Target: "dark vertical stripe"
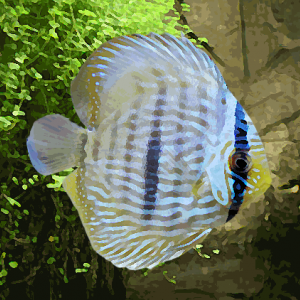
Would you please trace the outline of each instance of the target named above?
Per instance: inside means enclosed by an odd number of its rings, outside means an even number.
[[[240,104],[238,101],[237,104],[235,114],[235,121],[236,119],[234,132],[235,138],[235,143],[234,145],[236,149],[236,151],[249,151],[250,149],[249,144],[247,138],[248,126],[246,121],[245,120],[245,115],[244,110]]]
[[[156,120],[154,124],[155,129],[151,131],[151,136],[148,143],[146,159],[145,174],[145,183],[144,206],[144,213],[142,217],[145,220],[152,220],[152,213],[155,209],[156,196],[158,185],[159,180],[158,175],[159,159],[161,150],[161,142],[160,121]]]
[[[158,99],[155,104],[155,109],[153,115],[152,127],[150,136],[147,147],[146,163],[145,170],[145,183],[144,206],[144,213],[142,217],[145,220],[151,220],[153,212],[155,209],[159,179],[158,174],[159,163],[159,159],[161,151],[161,120],[160,120],[163,115],[163,111],[161,107],[165,105],[166,101],[165,102],[167,88],[164,81],[157,82],[160,86],[158,93]],[[154,69],[153,72],[157,77],[161,77],[161,73]]]
[[[235,151],[243,152],[247,153],[250,149],[247,137],[248,128],[249,128],[245,119],[245,113],[242,107],[238,101],[237,103],[235,114],[235,128],[234,132],[235,136]],[[229,210],[228,217],[226,221],[227,222],[233,218],[237,213],[242,203],[244,198],[244,194],[246,190],[246,186],[243,181],[233,175],[234,182],[233,186],[234,196],[232,200],[232,203]],[[238,175],[245,180],[247,180],[248,171],[244,173],[239,173]]]
[[[158,176],[159,158],[161,150],[160,137],[160,131],[159,130],[151,132],[151,138],[148,144],[148,150],[146,159],[145,182],[145,192],[144,199],[145,203],[144,208],[146,210],[154,210],[155,208],[156,195],[157,191],[157,187],[159,179]]]

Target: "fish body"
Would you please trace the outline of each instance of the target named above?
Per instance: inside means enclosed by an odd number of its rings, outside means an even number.
[[[86,129],[82,128],[60,115],[45,116],[34,123],[27,144],[29,154],[32,164],[39,173],[47,175],[75,166],[79,167],[64,179],[63,186],[77,209],[87,234],[95,251],[118,267],[125,267],[132,270],[152,268],[158,264],[178,257],[203,240],[212,229],[230,220],[242,204],[262,194],[271,183],[269,168],[263,145],[251,120],[243,108],[229,90],[218,68],[205,52],[196,47],[183,36],[179,39],[169,34],[158,35],[151,32],[148,36],[136,35],[115,38],[103,44],[86,61],[71,85],[72,100],[76,111]]]

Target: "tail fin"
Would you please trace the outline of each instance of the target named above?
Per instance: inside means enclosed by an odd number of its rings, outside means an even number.
[[[73,123],[68,119],[60,115],[55,114],[46,116],[34,122],[30,135],[27,140],[27,146],[31,163],[37,171],[43,175],[47,175],[62,171],[75,166],[79,164],[80,159],[84,154],[84,149],[87,139],[87,135],[86,130]]]

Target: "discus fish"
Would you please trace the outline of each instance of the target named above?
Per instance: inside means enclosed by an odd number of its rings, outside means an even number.
[[[169,34],[160,35],[151,32],[148,36],[136,34],[114,38],[100,46],[85,62],[71,85],[71,96],[76,111],[86,129],[82,128],[60,115],[49,115],[35,121],[27,141],[28,152],[33,166],[40,174],[47,175],[77,166],[78,168],[65,178],[63,186],[76,208],[94,250],[116,266],[135,270],[154,267],[158,264],[178,257],[203,240],[212,229],[231,219],[242,203],[250,200],[265,192],[271,182],[269,167],[263,145],[257,132],[247,113],[228,89],[220,71],[206,53],[195,46],[186,37],[177,38]]]

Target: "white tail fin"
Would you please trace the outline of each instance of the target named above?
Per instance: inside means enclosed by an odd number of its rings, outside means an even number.
[[[80,158],[84,157],[84,146],[87,140],[87,135],[86,130],[73,123],[68,119],[60,115],[55,114],[46,116],[34,122],[30,135],[27,140],[27,146],[31,163],[37,171],[43,175],[47,175],[62,171],[75,166],[79,164]]]

